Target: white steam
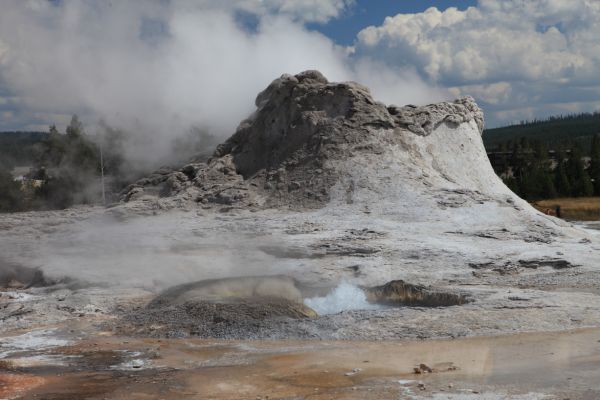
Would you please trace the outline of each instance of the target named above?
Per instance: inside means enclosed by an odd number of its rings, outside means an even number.
[[[322,2],[304,1],[301,8],[288,1],[233,1],[224,3],[203,1],[139,1],[95,2],[87,1],[7,0],[2,3],[0,14],[0,93],[9,92],[8,102],[15,108],[13,126],[20,128],[43,128],[52,122],[64,127],[72,113],[77,113],[90,125],[102,120],[112,127],[124,130],[130,134],[129,157],[138,160],[159,159],[171,150],[172,141],[195,125],[223,139],[232,134],[240,120],[253,111],[255,95],[282,73],[296,73],[308,69],[318,69],[333,81],[356,80],[370,87],[377,98],[398,104],[438,101],[446,96],[442,91],[428,86],[411,70],[395,70],[368,59],[358,59],[323,35],[309,30],[303,25],[304,21],[322,21],[337,15],[347,2],[339,0]],[[255,24],[240,21],[239,12],[248,13]]]
[[[204,218],[194,213],[172,212],[149,217],[118,220],[107,214],[99,214],[78,222],[73,221],[67,229],[58,229],[41,242],[27,232],[8,238],[0,236],[0,254],[9,254],[17,264],[41,268],[49,279],[71,278],[82,282],[117,287],[137,287],[159,291],[174,285],[208,279],[243,276],[271,275],[284,274],[285,270],[274,257],[261,250],[262,246],[273,244],[268,236],[257,235],[250,226],[248,232],[227,229],[227,223],[219,219]]]
[[[305,305],[311,308],[321,315],[336,314],[343,311],[356,310],[368,310],[381,309],[383,306],[377,304],[369,303],[363,290],[348,283],[344,282],[339,285],[325,297],[308,298],[304,300]]]

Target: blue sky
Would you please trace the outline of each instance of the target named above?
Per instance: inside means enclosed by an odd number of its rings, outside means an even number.
[[[166,133],[185,130],[191,125],[207,127],[225,137],[231,134],[239,121],[252,112],[254,96],[281,73],[296,73],[306,69],[319,69],[332,80],[356,80],[370,87],[377,100],[397,104],[436,102],[471,95],[484,110],[488,128],[546,116],[600,110],[600,0],[174,0],[118,1],[3,0],[0,4],[0,130],[46,129],[52,123],[64,127],[75,112],[90,126],[103,122],[124,129]]]

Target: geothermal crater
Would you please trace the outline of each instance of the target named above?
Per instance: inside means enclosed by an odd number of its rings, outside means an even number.
[[[390,309],[394,307],[444,307],[462,305],[469,301],[467,297],[460,294],[434,290],[418,285],[413,285],[400,281],[392,281],[380,286],[360,287],[344,282],[334,287],[307,287],[289,276],[268,276],[234,277],[207,280],[179,285],[169,288],[157,296],[145,307],[136,309],[124,317],[119,328],[124,333],[140,335],[163,336],[198,336],[210,338],[224,338],[269,337],[277,333],[277,325],[284,324],[291,328],[293,321],[353,311],[363,312]]]

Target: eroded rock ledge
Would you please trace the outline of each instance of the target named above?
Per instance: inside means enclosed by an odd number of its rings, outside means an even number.
[[[162,169],[126,188],[122,196],[123,201],[163,197],[173,198],[176,202],[199,202],[207,207],[216,206],[262,207],[287,206],[294,208],[313,208],[321,206],[330,199],[330,189],[344,172],[335,169],[329,161],[348,159],[361,152],[380,154],[391,146],[390,138],[380,135],[380,131],[392,131],[399,139],[406,135],[428,136],[440,124],[455,126],[474,121],[481,133],[483,129],[483,113],[470,96],[455,101],[418,107],[410,105],[402,107],[388,106],[374,100],[367,88],[355,82],[331,83],[318,71],[306,71],[294,76],[285,74],[271,83],[256,99],[257,110],[247,119],[242,121],[234,135],[217,147],[212,157],[205,163],[189,164],[178,170]]]

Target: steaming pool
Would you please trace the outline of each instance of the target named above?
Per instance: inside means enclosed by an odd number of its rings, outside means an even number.
[[[366,293],[362,289],[349,283],[343,282],[332,290],[330,293],[323,297],[304,298],[304,304],[314,310],[320,315],[336,314],[344,311],[359,310],[379,310],[392,307],[390,306],[368,302]]]

